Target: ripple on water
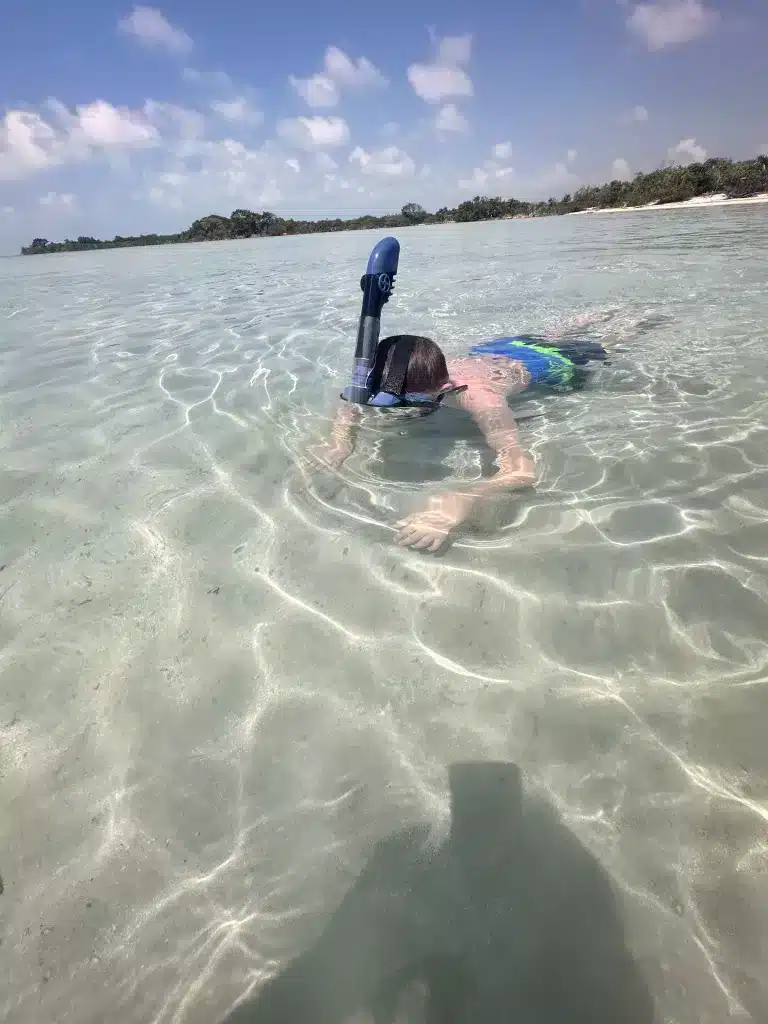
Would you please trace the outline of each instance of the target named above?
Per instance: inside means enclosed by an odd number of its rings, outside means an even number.
[[[0,459],[0,745],[3,949],[10,969],[0,1011],[7,1022],[210,1022],[319,935],[378,841],[411,824],[446,829],[448,765],[461,760],[510,759],[609,871],[619,887],[628,940],[652,986],[661,1019],[689,1024],[768,1018],[764,938],[768,931],[768,765],[765,752],[767,565],[765,211],[757,209],[415,229],[404,234],[399,291],[386,310],[386,330],[431,332],[452,355],[496,333],[548,330],[592,309],[595,333],[625,340],[588,388],[574,396],[531,395],[519,404],[520,432],[542,475],[536,491],[491,502],[475,528],[438,560],[394,547],[392,522],[434,488],[477,478],[486,464],[476,435],[454,423],[420,449],[374,420],[340,478],[306,474],[306,447],[324,437],[352,355],[360,269],[376,237],[366,233],[8,260],[0,286]]]

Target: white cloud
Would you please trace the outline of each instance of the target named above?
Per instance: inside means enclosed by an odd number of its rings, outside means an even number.
[[[325,69],[328,76],[340,86],[355,88],[386,85],[386,80],[382,73],[365,57],[361,57],[356,60],[348,57],[345,53],[335,46],[330,46],[326,52],[325,59]]]
[[[325,53],[324,70],[307,78],[301,78],[291,75],[289,79],[291,85],[298,94],[312,108],[335,107],[340,101],[342,88],[361,88],[386,85],[386,79],[378,69],[364,56],[355,60],[336,47],[331,45]]]
[[[262,123],[264,119],[263,113],[255,104],[255,91],[247,86],[237,88],[229,75],[220,71],[200,71],[186,67],[182,73],[185,80],[199,86],[204,93],[208,93],[206,104],[217,117],[230,122],[246,125],[254,125]]]
[[[636,122],[647,122],[649,119],[649,113],[646,107],[642,105],[637,105],[632,109],[631,119]]]
[[[369,143],[350,152],[348,125],[339,117],[312,115],[284,123],[270,142],[252,143],[250,128],[241,120],[220,120],[222,110],[215,116],[210,105],[236,102],[241,97],[258,107],[248,88],[202,74],[190,77],[191,89],[201,89],[199,110],[148,98],[138,109],[119,108],[100,98],[71,109],[53,100],[36,110],[17,111],[7,120],[0,112],[0,177],[34,177],[37,171],[87,161],[102,163],[104,174],[89,176],[88,200],[62,176],[47,176],[24,207],[6,192],[0,202],[13,203],[15,216],[0,213],[0,237],[16,246],[15,226],[44,216],[50,232],[59,217],[61,234],[75,213],[98,208],[112,211],[108,221],[81,224],[84,233],[128,233],[145,230],[176,231],[209,212],[226,213],[241,206],[253,209],[271,208],[310,217],[326,215],[332,210],[352,217],[367,208],[380,212],[397,209],[413,197],[413,184],[418,181],[430,206],[450,205],[457,172],[436,162],[428,182],[419,177],[421,165],[412,159],[411,137],[426,141],[427,122],[415,133],[391,125],[384,140],[376,124]],[[506,172],[500,165],[489,175],[494,191],[502,186],[498,177]],[[78,191],[78,201],[69,207],[60,197]],[[38,199],[51,189],[50,201],[41,206]],[[445,102],[434,108],[432,121]],[[230,114],[244,113],[233,107]]]
[[[512,193],[515,197],[525,201],[542,201],[551,196],[558,196],[573,189],[579,179],[565,162],[561,161],[547,167],[541,168],[528,175],[519,175],[510,167],[504,167],[497,170],[495,174],[502,195]],[[496,196],[500,193],[494,189],[487,194]],[[508,184],[504,179],[513,178],[512,182]]]
[[[340,93],[335,82],[323,73],[319,73],[305,79],[289,76],[290,83],[294,89],[309,106],[313,108],[334,107],[340,102]]]
[[[324,174],[322,189],[323,193],[327,194],[335,192],[353,192],[362,193],[365,191],[364,187],[355,185],[355,183],[331,173]]]
[[[631,172],[628,162],[623,158],[618,158],[613,161],[612,168],[612,176],[613,180],[627,181],[631,179]]]
[[[175,188],[183,184],[184,180],[184,175],[176,172],[163,172],[158,175],[159,180],[165,185]]]
[[[356,147],[349,156],[349,162],[358,165],[363,172],[367,174],[389,177],[408,177],[413,175],[415,170],[415,163],[408,154],[393,145],[377,151],[367,152],[360,147]]]
[[[6,216],[12,216],[15,212],[14,207],[10,206],[4,206],[0,209],[0,213]]]
[[[181,209],[183,204],[181,198],[174,192],[169,193],[159,186],[150,186],[145,197],[153,203],[175,209]]]
[[[305,149],[322,148],[333,148],[346,144],[349,139],[349,131],[346,121],[338,117],[313,116],[282,120],[277,123],[277,132],[280,137],[292,144]]]
[[[512,154],[512,144],[508,141],[503,141],[505,142],[498,143],[494,146],[492,151],[495,158],[501,160],[508,159]]]
[[[193,48],[193,41],[182,29],[172,26],[161,12],[154,8],[136,5],[131,14],[119,22],[119,30],[124,33],[133,36],[146,46],[157,46],[168,50],[174,53],[187,53]]]
[[[697,144],[695,138],[689,138],[680,141],[676,146],[672,147],[668,150],[668,158],[676,164],[685,165],[696,162],[703,162],[707,156],[707,152],[704,148]]]
[[[270,207],[280,202],[282,195],[277,180],[273,178],[271,178],[264,182],[259,198],[258,203],[261,207]]]
[[[408,78],[414,91],[427,102],[434,103],[440,102],[447,97],[456,96],[470,96],[474,93],[471,80],[463,70],[458,68],[444,68],[433,65],[412,65],[408,70]]]
[[[453,103],[443,106],[440,110],[436,119],[436,127],[439,132],[465,132],[468,128],[468,121]]]
[[[316,166],[323,171],[335,171],[338,167],[338,162],[326,152],[321,151],[316,154],[315,159]]]
[[[58,101],[52,99],[48,104],[53,116],[49,122],[36,112],[17,110],[9,110],[0,124],[0,180],[22,179],[37,171],[69,163],[80,162],[95,153],[155,145],[159,138],[157,129],[145,113],[124,108],[117,108],[102,100],[76,107],[74,114]]]
[[[569,149],[567,153],[567,163],[573,163],[577,159],[578,155],[578,151],[575,149]]]
[[[143,179],[144,185],[137,198],[148,199],[154,204],[173,209],[187,209],[192,218],[202,216],[220,204],[230,209],[241,206],[257,209],[270,206],[278,202],[281,196],[277,181],[285,179],[285,157],[271,143],[254,150],[234,139],[216,140],[189,140],[168,152],[166,165],[162,170],[149,173]]]
[[[50,192],[39,198],[39,205],[47,207],[55,207],[63,209],[70,209],[74,204],[75,200],[75,196],[71,194],[62,194]]]
[[[485,169],[477,167],[473,170],[471,177],[467,179],[460,179],[458,182],[458,187],[463,190],[477,190],[485,188],[489,179],[489,174]]]
[[[553,187],[559,184],[564,184],[572,180],[575,177],[563,162],[557,162],[552,170],[542,175],[542,181],[546,182]]]
[[[143,112],[146,117],[157,130],[161,136],[165,137],[178,135],[182,138],[191,139],[201,137],[205,130],[205,118],[197,111],[169,103],[147,100],[144,105]]]
[[[658,51],[668,46],[682,44],[700,38],[712,30],[720,19],[719,13],[704,6],[703,0],[655,0],[655,2],[640,3],[635,6],[627,21],[628,29],[645,42],[649,50]]]
[[[158,134],[156,129],[142,114],[126,109],[119,110],[101,99],[86,106],[77,108],[77,123],[84,138],[93,146],[103,147],[140,145],[155,141]]]
[[[36,113],[10,109],[6,114],[0,127],[0,180],[11,180],[25,177],[28,173],[59,162],[60,142],[54,129]]]
[[[260,124],[263,120],[263,113],[253,108],[245,97],[239,96],[229,101],[213,101],[210,105],[211,109],[223,119],[232,122],[238,122],[244,124]]]
[[[460,37],[448,37],[439,42],[437,56],[432,64],[414,64],[409,67],[407,73],[408,79],[415,92],[426,102],[437,103],[448,97],[469,96],[473,95],[473,86],[470,78],[460,65],[468,62],[470,58],[472,37],[468,35]]]
[[[485,161],[480,169],[486,173],[486,180],[491,178],[500,179],[513,175],[516,172],[512,166],[502,166],[496,160],[490,159]]]

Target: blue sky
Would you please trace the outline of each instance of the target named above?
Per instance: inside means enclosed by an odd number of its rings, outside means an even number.
[[[655,167],[669,158],[684,162],[713,155],[752,156],[768,147],[768,94],[765,87],[768,11],[764,0],[562,0],[539,3],[491,0],[374,4],[335,0],[259,5],[243,0],[173,0],[159,7],[91,0],[68,6],[56,0],[0,0],[0,251],[12,251],[38,234],[50,238],[181,230],[198,216],[245,207],[307,217],[393,211],[409,200],[433,209],[479,194],[540,198]]]

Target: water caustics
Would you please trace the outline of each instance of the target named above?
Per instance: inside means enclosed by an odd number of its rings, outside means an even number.
[[[476,479],[489,470],[481,439],[449,408],[418,422],[385,410],[367,415],[357,450],[339,475],[315,469],[306,453],[327,435],[339,393],[349,380],[360,307],[359,274],[377,237],[367,233],[4,260],[0,270],[0,875],[0,924],[9,979],[0,998],[0,1017],[9,1022],[214,1022],[317,941],[379,843],[409,826],[441,832],[449,818],[448,766],[469,761],[511,761],[521,767],[527,788],[550,805],[619,886],[629,942],[664,1020],[687,1024],[768,1017],[764,954],[768,922],[768,758],[765,741],[768,598],[768,295],[765,290],[766,214],[752,209],[410,229],[402,234],[396,298],[383,309],[383,331],[427,333],[453,356],[494,335],[552,330],[587,314],[592,334],[627,336],[585,390],[573,395],[529,395],[516,403],[522,437],[541,474],[535,491],[490,502],[485,518],[438,559],[395,547],[392,525],[431,490]]]

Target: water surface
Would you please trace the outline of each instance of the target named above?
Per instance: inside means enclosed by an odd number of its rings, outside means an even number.
[[[489,472],[480,437],[445,409],[418,428],[374,417],[339,480],[300,471],[306,448],[325,436],[351,361],[365,259],[379,234],[356,233],[37,257],[0,263],[0,847],[2,952],[8,976],[0,1011],[8,1023],[213,1022],[248,988],[262,984],[319,934],[378,842],[407,824],[446,827],[449,767],[459,761],[510,760],[612,877],[620,892],[627,941],[657,1000],[660,1020],[685,1024],[768,1019],[768,765],[765,637],[768,633],[768,366],[768,211],[753,207],[402,230],[401,272],[383,328],[431,334],[451,355],[496,334],[543,330],[592,309],[618,309],[627,323],[645,315],[653,327],[619,349],[586,390],[573,396],[534,395],[519,403],[521,435],[541,474],[537,490],[501,500],[440,559],[393,545],[393,523],[433,490]]]

